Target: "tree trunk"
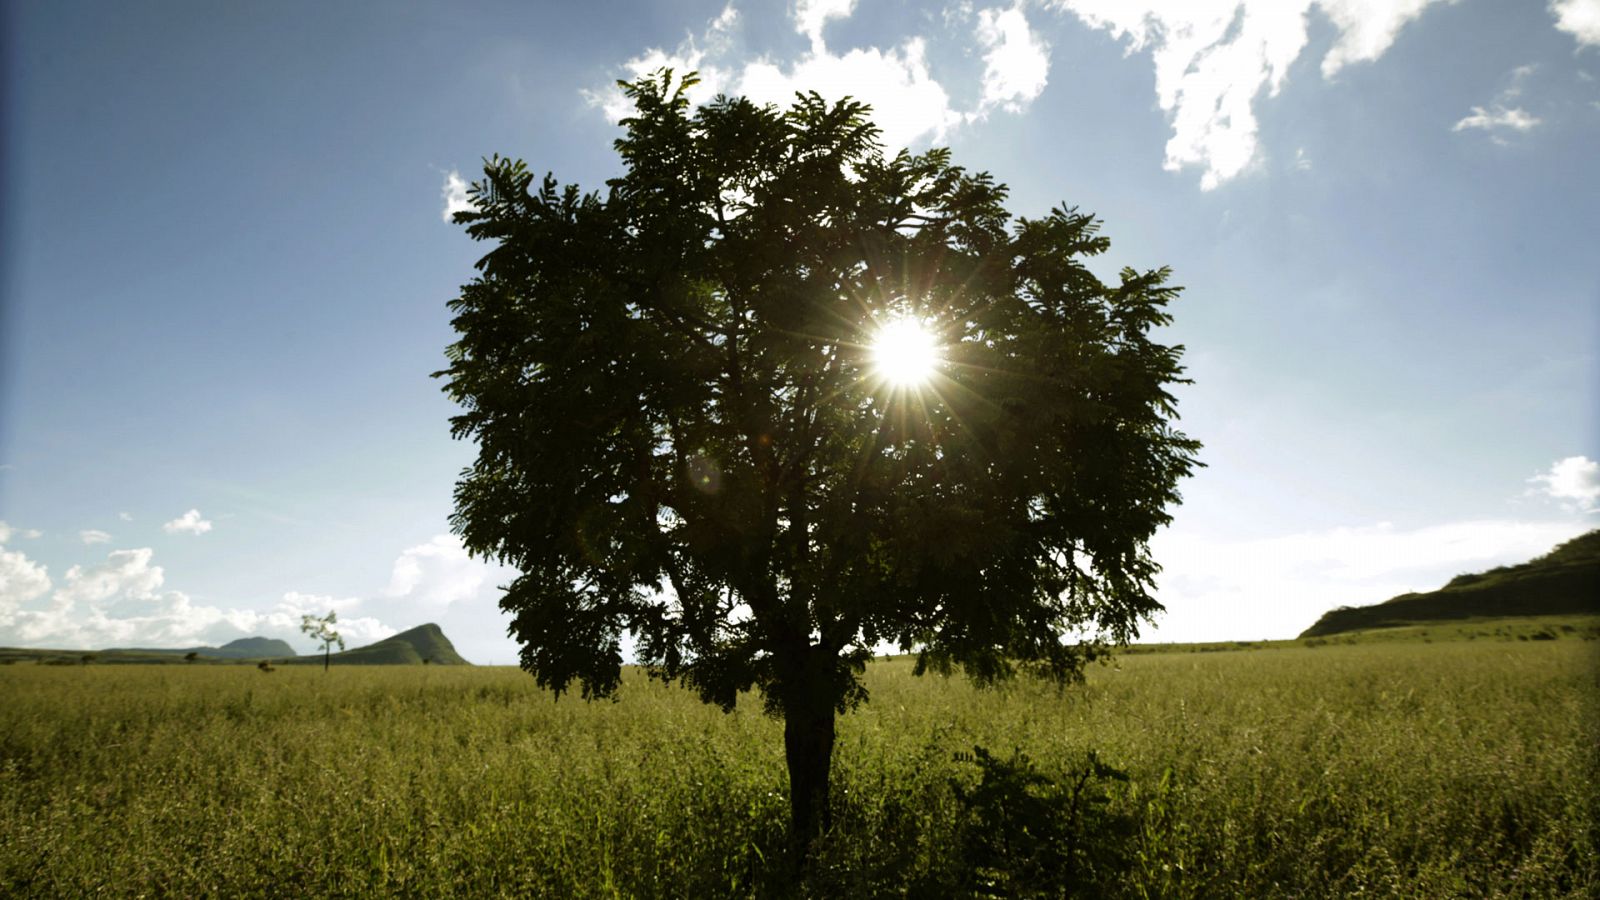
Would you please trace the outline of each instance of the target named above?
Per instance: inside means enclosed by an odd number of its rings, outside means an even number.
[[[325,673],[328,671],[330,663],[331,653],[331,645],[325,645]]]
[[[825,683],[813,686],[785,709],[785,746],[791,808],[790,844],[797,868],[803,868],[813,841],[832,825],[829,798],[831,759],[835,738],[835,713],[833,700],[826,696]]]

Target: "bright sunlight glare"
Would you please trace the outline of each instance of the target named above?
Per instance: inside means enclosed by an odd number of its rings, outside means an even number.
[[[940,360],[937,343],[934,335],[921,320],[908,316],[886,322],[879,329],[871,344],[871,355],[874,368],[878,375],[893,386],[907,388],[919,386],[927,382]]]

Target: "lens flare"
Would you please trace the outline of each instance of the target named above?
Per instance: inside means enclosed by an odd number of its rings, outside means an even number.
[[[925,384],[932,376],[940,361],[938,342],[934,334],[922,320],[908,316],[888,321],[881,325],[872,341],[870,350],[874,371],[885,381],[896,388],[913,388]]]

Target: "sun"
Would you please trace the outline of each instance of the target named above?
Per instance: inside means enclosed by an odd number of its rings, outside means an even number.
[[[923,321],[917,318],[906,316],[890,320],[881,325],[872,340],[870,349],[873,368],[880,378],[896,388],[916,388],[928,382],[941,360],[936,337]]]

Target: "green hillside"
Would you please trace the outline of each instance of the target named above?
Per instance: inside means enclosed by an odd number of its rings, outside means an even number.
[[[429,663],[439,665],[471,665],[461,657],[439,627],[430,622],[370,645],[332,654],[330,658],[331,663],[343,665],[396,665]],[[285,662],[321,664],[323,658],[318,653],[283,661]]]
[[[286,642],[275,639],[254,637],[235,640],[220,648],[156,649],[120,648],[92,651],[0,647],[0,664],[28,663],[45,664],[159,664],[186,663],[185,655],[195,651],[198,663],[223,663],[254,662],[265,659],[277,664],[322,664],[323,656],[317,653],[301,656]],[[436,624],[428,623],[370,645],[332,654],[331,663],[345,665],[420,665],[426,663],[444,665],[468,665]]]
[[[1600,528],[1559,545],[1551,552],[1529,562],[1456,577],[1437,591],[1404,594],[1373,606],[1343,607],[1327,612],[1299,637],[1312,638],[1352,632],[1473,619],[1543,616],[1584,616],[1600,614]]]

